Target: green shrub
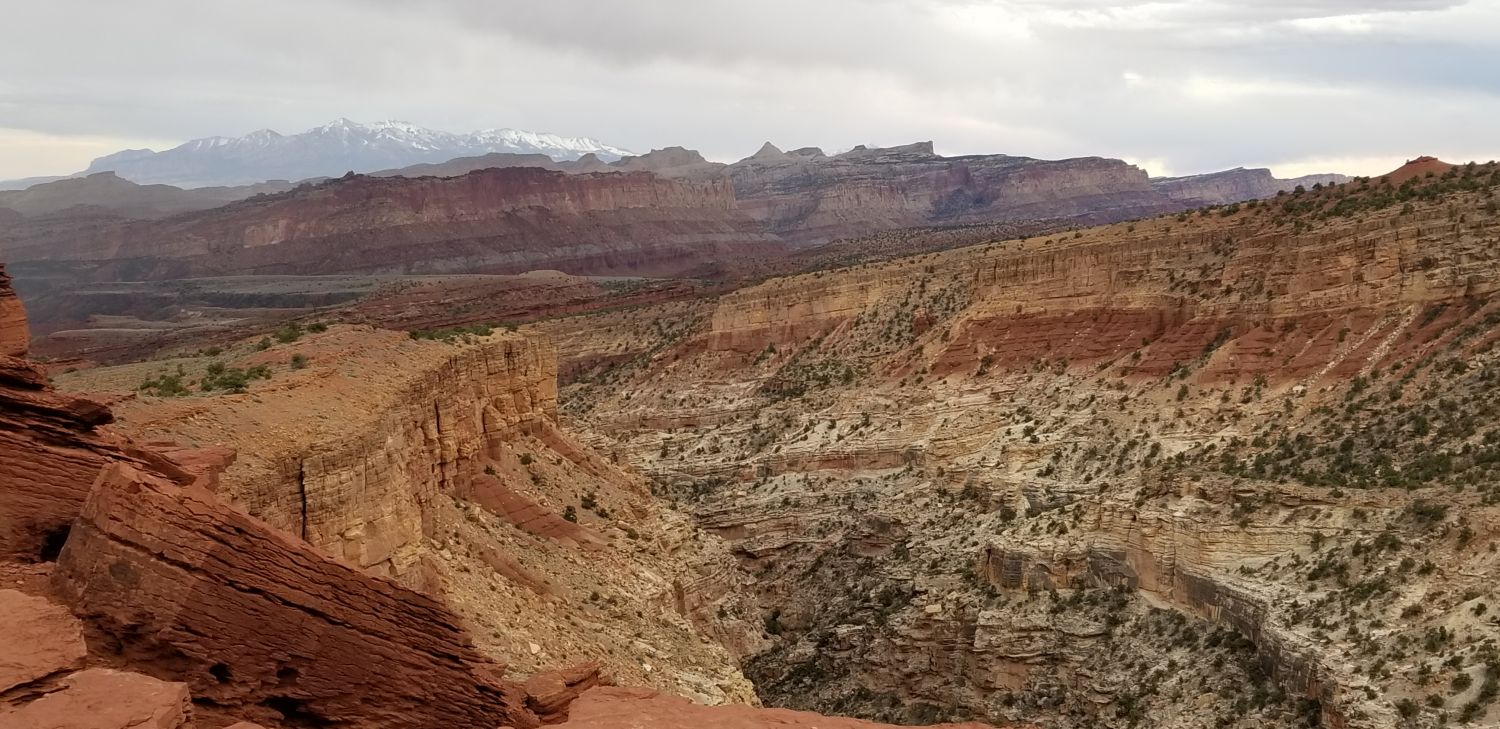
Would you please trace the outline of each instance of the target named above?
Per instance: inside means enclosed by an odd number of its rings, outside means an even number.
[[[183,383],[185,375],[182,365],[179,365],[175,373],[162,373],[153,378],[149,378],[141,383],[137,390],[161,397],[177,397],[189,395],[190,391]]]
[[[262,364],[247,368],[237,368],[227,367],[223,362],[216,362],[209,365],[200,381],[200,389],[205,392],[219,390],[233,394],[243,393],[247,391],[250,383],[257,379],[270,379],[270,370],[268,365]]]
[[[288,322],[272,334],[276,341],[283,344],[293,342],[300,338],[304,335],[305,331],[301,325],[296,322]]]

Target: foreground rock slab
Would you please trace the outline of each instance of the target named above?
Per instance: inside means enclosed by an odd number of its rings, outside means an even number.
[[[484,659],[473,649],[455,617],[434,600],[385,580],[372,578],[324,556],[310,546],[218,501],[207,490],[183,486],[124,464],[112,464],[100,475],[62,553],[54,577],[56,589],[105,645],[113,645],[133,665],[153,668],[190,681],[194,696],[243,713],[262,712],[268,720],[370,727],[537,725],[536,717],[524,708],[524,690],[499,679],[504,668]]]
[[[28,683],[80,667],[86,654],[81,625],[65,608],[38,597],[27,595],[15,590],[0,590],[0,695]]]
[[[0,708],[0,725],[10,729],[174,729],[191,726],[191,702],[186,684],[162,681],[142,674],[100,668],[81,671],[63,679],[61,689],[7,713]]]

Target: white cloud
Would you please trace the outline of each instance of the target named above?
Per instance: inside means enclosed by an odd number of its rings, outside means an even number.
[[[501,125],[592,136],[638,150],[680,143],[722,160],[743,157],[768,138],[779,145],[833,148],[932,139],[944,153],[998,152],[1048,157],[1101,155],[1150,160],[1181,175],[1238,165],[1410,157],[1441,145],[1462,155],[1500,156],[1490,123],[1500,108],[1500,0],[1045,0],[633,0],[601,3],[581,0],[262,0],[254,4],[151,0],[123,3],[54,0],[11,7],[0,30],[0,125],[40,133],[32,147],[0,146],[0,178],[33,173],[49,159],[74,159],[72,139],[186,138],[270,128],[295,132],[340,116],[361,119],[399,118],[457,131]]]

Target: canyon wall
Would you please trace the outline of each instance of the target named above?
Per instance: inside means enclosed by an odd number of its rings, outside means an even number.
[[[355,425],[345,418],[339,435],[294,445],[297,450],[273,457],[278,479],[231,474],[226,493],[260,517],[369,572],[400,578],[413,566],[417,549],[431,523],[423,514],[431,500],[465,493],[462,486],[480,467],[477,460],[526,428],[540,434],[552,426],[556,404],[555,358],[545,340],[508,338],[483,346],[459,350],[450,358],[415,372],[383,407],[364,415],[372,420]]]
[[[125,430],[139,439],[218,444],[236,450],[238,458],[221,476],[220,498],[367,574],[387,578],[442,601],[473,633],[478,651],[528,674],[553,666],[598,660],[618,680],[647,685],[713,703],[749,700],[754,696],[725,645],[748,652],[759,648],[726,548],[653,500],[643,480],[557,425],[556,357],[546,338],[502,332],[429,340],[361,326],[340,325],[287,342],[236,340],[214,355],[91,369],[62,375],[61,382],[84,389],[115,390],[175,374],[193,390],[176,396],[160,397],[151,388],[116,405]],[[268,379],[252,381],[243,395],[200,388],[222,369],[265,369]]]
[[[1494,166],[1473,166],[1401,183],[1359,182],[1249,204],[783,277],[721,296],[696,324],[666,306],[538,326],[555,334],[571,380],[562,393],[564,417],[612,437],[663,493],[690,505],[699,524],[730,542],[750,576],[772,643],[745,667],[768,703],[885,721],[1042,720],[1059,727],[1229,725],[1371,727],[1493,721],[1493,694],[1472,687],[1490,675],[1495,532],[1491,458],[1500,275]]]
[[[352,176],[296,186],[268,186],[254,197],[250,188],[225,189],[212,199],[201,191],[151,190],[104,174],[12,194],[14,205],[33,213],[0,230],[0,250],[27,279],[58,287],[85,281],[159,280],[222,275],[372,273],[516,273],[549,268],[576,274],[718,277],[752,275],[786,252],[785,245],[813,245],[890,230],[989,223],[1086,225],[1143,217],[1228,198],[1244,199],[1273,194],[1286,181],[1264,180],[1247,171],[1152,182],[1142,170],[1118,160],[1092,157],[1050,161],[1002,155],[939,156],[928,142],[889,148],[859,148],[830,157],[814,149],[783,153],[771,147],[732,165],[707,162],[695,152],[675,147],[605,165],[546,165],[531,159],[497,160],[502,166],[476,168],[483,160],[461,160],[430,172],[463,172],[454,176]]]
[[[145,719],[165,729],[192,726],[191,694],[216,720],[255,719],[273,726],[348,725],[387,727],[454,725],[537,727],[539,710],[554,721],[566,718],[566,701],[600,680],[597,665],[534,679],[532,688],[503,680],[504,667],[476,651],[460,619],[434,598],[368,574],[321,552],[311,544],[225,503],[214,492],[234,453],[223,445],[192,450],[132,440],[108,427],[113,413],[99,402],[54,392],[40,367],[6,353],[0,359],[0,569],[40,597],[1,592],[7,632],[22,644],[8,648],[0,720],[22,726],[137,727]],[[517,381],[518,389],[474,402],[474,417],[497,429],[514,426],[520,412],[547,412],[550,389],[538,390],[537,403],[518,395],[529,383]],[[496,380],[537,363],[511,359],[495,366]],[[19,311],[9,287],[0,291],[0,300]],[[82,623],[62,616],[52,601],[67,607]],[[8,333],[25,324],[21,318],[7,321]],[[318,506],[332,510],[353,508],[324,501]],[[51,572],[50,589],[33,579]]]
[[[1500,287],[1487,245],[1494,234],[1491,222],[1456,220],[1445,209],[1430,207],[1410,214],[1332,223],[1313,231],[1268,230],[1260,217],[1240,213],[1205,230],[1167,218],[1047,238],[1008,242],[855,268],[835,275],[809,274],[778,279],[721,297],[706,338],[711,348],[753,354],[768,346],[794,345],[814,335],[850,328],[860,316],[885,315],[891,306],[909,310],[904,327],[918,326],[940,291],[967,303],[937,336],[919,340],[934,370],[943,374],[984,359],[993,364],[1020,367],[1042,360],[1098,364],[1131,355],[1130,372],[1156,376],[1201,355],[1205,346],[1226,333],[1237,335],[1230,347],[1207,364],[1206,372],[1234,375],[1263,367],[1270,375],[1297,378],[1321,372],[1328,356],[1339,355],[1341,372],[1360,369],[1361,357],[1391,357],[1391,347],[1376,347],[1396,335],[1391,327],[1412,311],[1441,302],[1487,297]],[[1291,361],[1272,366],[1257,348],[1279,338],[1278,350],[1301,346]],[[1347,325],[1349,332],[1373,336],[1359,351],[1337,335]]]

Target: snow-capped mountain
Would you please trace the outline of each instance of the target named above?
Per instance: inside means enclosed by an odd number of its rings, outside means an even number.
[[[461,135],[428,129],[397,120],[363,124],[341,119],[299,134],[283,135],[267,128],[239,137],[212,137],[196,139],[164,151],[126,150],[95,159],[83,175],[112,170],[120,177],[142,184],[159,183],[187,187],[249,184],[272,179],[297,180],[402,167],[420,163],[438,163],[457,157],[497,153],[541,153],[560,161],[576,159],[590,153],[608,161],[633,154],[588,137],[572,137],[510,129],[488,129]]]

